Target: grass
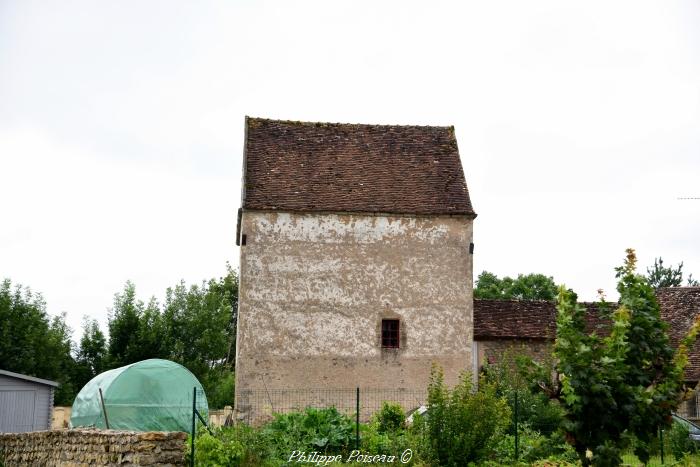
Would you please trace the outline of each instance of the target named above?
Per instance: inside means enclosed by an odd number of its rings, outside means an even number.
[[[700,466],[700,455],[688,455],[684,458],[680,460],[676,460],[671,454],[664,456],[664,463],[662,464],[660,456],[655,456],[651,457],[646,467],[667,466],[677,466],[682,467],[689,466],[691,467],[696,466]],[[623,455],[623,466],[632,467],[640,467],[645,465],[632,453]]]

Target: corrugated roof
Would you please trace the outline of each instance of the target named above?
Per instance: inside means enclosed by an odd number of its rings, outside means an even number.
[[[246,117],[243,205],[243,209],[298,211],[389,213],[406,214],[457,214],[475,216],[471,203],[460,159],[453,127],[380,125],[298,122]]]

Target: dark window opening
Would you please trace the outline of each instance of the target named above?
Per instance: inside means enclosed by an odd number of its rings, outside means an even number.
[[[393,319],[383,319],[382,322],[382,348],[399,348],[399,320]]]

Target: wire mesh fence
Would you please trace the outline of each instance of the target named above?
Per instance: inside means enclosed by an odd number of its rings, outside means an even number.
[[[369,421],[373,415],[381,409],[384,402],[399,403],[407,414],[420,407],[427,405],[427,391],[411,389],[359,388],[336,388],[273,389],[240,389],[237,395],[237,420],[252,425],[260,425],[271,419],[274,414],[302,411],[308,407],[319,408],[335,407],[339,411],[355,419],[358,412],[361,423]],[[513,461],[527,462],[532,455],[532,449],[542,442],[542,436],[548,438],[554,435],[560,428],[559,424],[539,424],[524,419],[522,403],[518,398],[510,401],[513,419],[513,424],[508,431],[508,439],[514,452]],[[694,453],[690,464],[681,464],[685,461],[671,450],[668,433],[660,432],[649,460],[645,465],[630,450],[623,455],[623,466],[647,466],[652,467],[674,465],[700,465],[695,463],[700,458]]]
[[[391,402],[400,404],[405,411],[411,411],[427,403],[427,391],[419,390],[400,388],[389,389],[383,388],[359,388],[359,399],[358,388],[306,388],[304,389],[254,389],[240,390],[238,394],[237,407],[238,419],[249,424],[258,424],[270,419],[274,413],[284,413],[303,410],[308,407],[319,408],[335,407],[339,411],[348,415],[355,415],[359,409],[360,420],[364,422],[368,421],[374,413],[380,410],[384,402]]]

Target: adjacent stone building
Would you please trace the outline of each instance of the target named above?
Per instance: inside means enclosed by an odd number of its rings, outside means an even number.
[[[554,302],[538,301],[491,300],[478,300],[474,302],[474,350],[478,369],[485,364],[498,362],[506,355],[523,354],[542,361],[551,355],[552,347],[556,334],[556,306]],[[676,348],[700,314],[700,287],[672,287],[656,289],[656,296],[659,303],[661,317],[668,325],[668,332],[671,345]],[[700,382],[700,339],[688,352],[688,364],[685,371],[685,379],[688,387],[693,388]],[[601,317],[597,303],[582,303],[586,308],[586,317],[588,330],[607,333],[609,328],[609,321]],[[684,402],[678,412],[694,420],[700,419],[700,398],[697,391],[692,399]],[[612,309],[617,305],[610,303],[606,305]]]
[[[311,123],[246,118],[242,202],[238,223],[237,242],[240,246],[240,282],[236,369],[236,416],[252,421],[275,408],[270,393],[297,390],[297,396],[315,388],[339,389],[350,388],[425,391],[433,361],[443,366],[447,383],[453,385],[461,371],[473,369],[472,224],[476,215],[471,204],[453,127],[405,126]],[[412,396],[400,401],[408,409],[422,403]]]
[[[553,343],[556,336],[556,319],[557,311],[556,302],[528,300],[495,300],[475,299],[474,304],[474,351],[476,355],[476,366],[479,370],[483,365],[496,363],[506,354],[523,354],[539,361],[544,361],[551,357]],[[586,323],[589,331],[606,333],[609,328],[607,320],[601,318],[597,303],[582,303],[586,310]],[[609,310],[616,306],[608,302]]]
[[[676,348],[700,314],[700,287],[671,287],[657,289],[656,296],[660,306],[662,319],[669,324],[668,333],[672,345]],[[696,340],[694,346],[688,349],[688,363],[685,370],[685,377],[688,387],[696,387],[700,381],[700,340]],[[700,420],[700,395],[696,389],[692,398],[684,402],[679,409],[680,413],[691,419]]]

